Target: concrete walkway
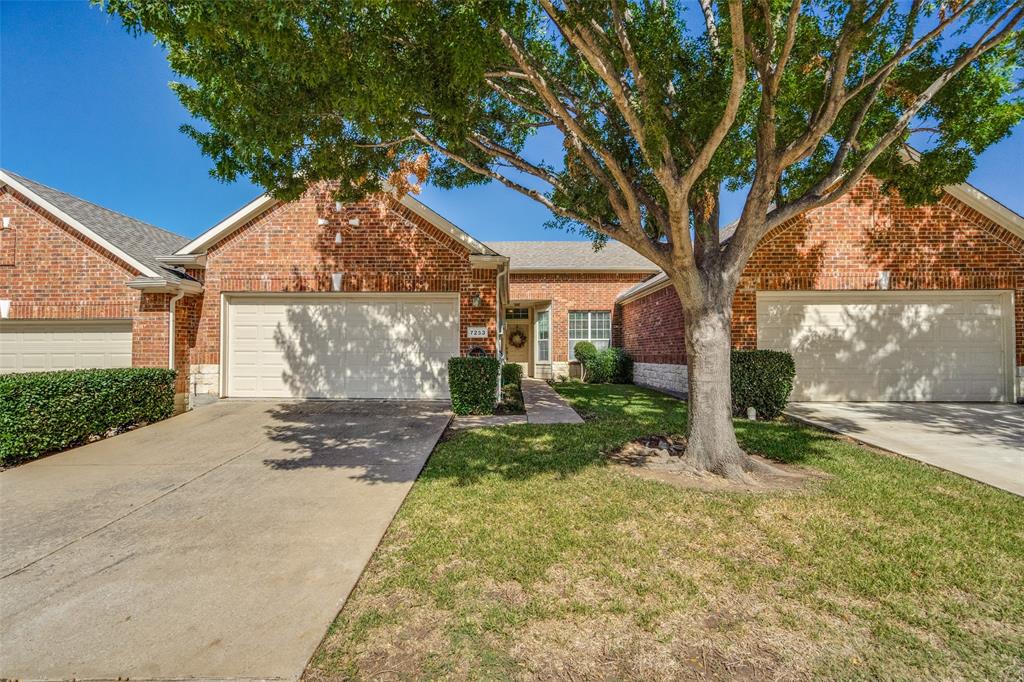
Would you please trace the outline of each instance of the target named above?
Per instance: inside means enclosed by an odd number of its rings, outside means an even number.
[[[522,389],[528,424],[566,424],[583,423],[582,418],[570,407],[568,403],[543,380],[524,377],[522,381]]]
[[[524,377],[521,386],[526,414],[498,415],[467,415],[454,417],[449,427],[452,432],[461,430],[529,423],[538,424],[582,423],[583,421],[575,411],[543,380]]]
[[[220,401],[181,416],[5,471],[0,477],[0,678],[29,679],[297,679],[359,576],[449,420],[445,403]]]
[[[1024,406],[1008,404],[967,403],[792,403],[785,414],[857,440],[988,484],[1024,497]]]

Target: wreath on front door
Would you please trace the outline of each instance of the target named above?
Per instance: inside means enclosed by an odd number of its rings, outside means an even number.
[[[510,334],[509,341],[511,346],[518,349],[524,347],[527,341],[527,336],[522,330],[516,329]]]

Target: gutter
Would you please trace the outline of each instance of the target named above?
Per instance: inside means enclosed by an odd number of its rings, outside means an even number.
[[[166,279],[162,277],[136,277],[127,283],[128,287],[148,293],[175,293],[179,291],[189,294],[198,294],[203,292],[203,285],[197,281],[186,279],[174,281]]]

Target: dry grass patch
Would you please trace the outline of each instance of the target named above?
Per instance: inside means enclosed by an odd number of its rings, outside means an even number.
[[[569,385],[558,389],[592,418],[585,425],[523,425],[459,433],[437,449],[307,671],[307,679],[921,679],[1018,679],[1024,669],[1024,500],[960,477],[865,449],[804,425],[736,422],[743,447],[779,463],[825,473],[794,489],[755,493],[681,487],[635,476],[603,455],[649,434],[679,434],[685,431],[685,404],[634,387]]]
[[[682,488],[693,488],[713,492],[767,492],[791,490],[799,490],[816,481],[826,480],[828,475],[816,469],[778,463],[756,454],[749,455],[759,467],[759,473],[749,481],[734,481],[695,468],[685,459],[685,438],[657,435],[644,437],[629,442],[608,454],[610,461],[636,476],[665,483]]]

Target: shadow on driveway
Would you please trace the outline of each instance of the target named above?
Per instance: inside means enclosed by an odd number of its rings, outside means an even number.
[[[28,679],[209,678],[297,679],[376,547],[449,420],[445,403],[221,401],[183,415],[0,473],[0,548],[0,677]]]

